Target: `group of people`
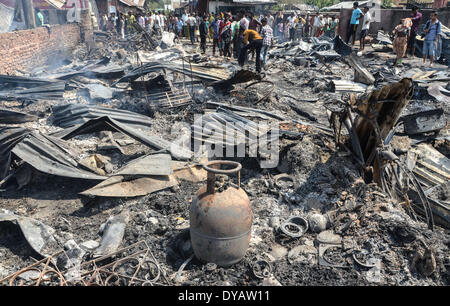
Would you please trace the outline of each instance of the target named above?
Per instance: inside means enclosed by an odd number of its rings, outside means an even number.
[[[293,13],[286,17],[281,11],[274,16],[270,13],[263,15],[256,15],[251,12],[241,11],[234,15],[230,12],[215,14],[210,13],[200,17],[193,14],[193,17],[184,12],[180,20],[187,20],[186,25],[183,24],[181,33],[178,33],[179,36],[185,36],[190,38],[193,44],[196,40],[195,33],[198,26],[198,34],[200,38],[200,47],[203,53],[206,51],[206,43],[209,38],[212,42],[212,52],[214,56],[217,49],[221,56],[229,57],[233,56],[238,59],[239,64],[242,65],[246,62],[249,50],[253,59],[256,55],[255,63],[257,72],[261,70],[261,66],[265,65],[267,58],[267,50],[272,46],[274,37],[280,42],[297,40],[307,36],[314,36],[318,37],[324,34],[334,37],[337,33],[338,19],[327,15],[325,17],[321,15],[297,15]]]
[[[105,31],[110,31],[115,32],[123,38],[128,34],[133,33],[137,24],[145,30],[151,34],[155,33],[160,34],[164,31],[169,31],[168,22],[169,19],[162,10],[158,12],[154,11],[146,13],[137,13],[136,16],[133,12],[129,11],[128,14],[119,13],[111,13],[109,17],[107,15],[103,15],[100,21],[100,28]]]
[[[167,31],[175,33],[175,38],[188,37],[193,45],[199,41],[202,53],[206,53],[206,46],[208,39],[212,44],[212,52],[213,56],[218,52],[220,56],[236,58],[242,67],[245,63],[249,54],[255,59],[256,70],[260,72],[267,59],[267,51],[273,44],[274,36],[278,42],[293,41],[306,37],[319,37],[323,35],[333,38],[338,33],[339,21],[337,16],[314,14],[298,15],[291,13],[287,16],[280,11],[276,14],[256,15],[251,12],[241,11],[234,15],[230,12],[212,13],[201,15],[184,11],[181,15],[167,14],[160,10],[159,12],[140,13],[135,16],[131,11],[127,14],[115,13],[102,17],[101,28],[106,31],[114,31],[123,37],[130,32],[138,25],[147,31],[150,35],[157,34]],[[397,57],[395,64],[401,63],[401,59],[406,55],[407,48],[411,49],[411,54],[414,55],[415,49],[415,42],[422,16],[415,6],[410,17],[403,20],[393,31],[395,38],[393,44]],[[360,22],[362,23],[360,35],[360,51],[364,50],[366,37],[369,31],[372,17],[369,7],[359,8],[358,2],[354,2],[351,17],[348,28],[346,41],[354,45]],[[431,67],[435,57],[436,49],[441,31],[441,25],[434,10],[430,20],[424,25],[424,42],[423,47],[424,65],[429,55]]]
[[[230,12],[223,12],[216,14],[210,13],[203,16],[185,11],[180,15],[166,14],[162,11],[156,12],[140,13],[135,16],[131,11],[127,14],[117,13],[111,13],[109,17],[105,15],[101,18],[100,27],[105,31],[113,31],[120,35],[124,38],[127,34],[135,32],[133,24],[138,24],[151,35],[160,34],[164,31],[175,32],[175,38],[188,37],[193,45],[200,40],[200,48],[202,52],[206,53],[206,44],[208,40],[212,43],[212,54],[215,55],[217,51],[220,56],[238,58],[239,64],[243,65],[247,60],[248,51],[255,60],[256,69],[259,73],[266,62],[268,49],[272,46],[274,37],[280,42],[297,40],[303,37],[313,36],[318,37],[325,34],[333,37],[337,34],[338,18],[327,15],[323,16],[318,14],[310,15],[297,15],[293,12],[287,16],[280,11],[276,14],[256,15],[251,12],[241,11],[234,15]]]
[[[417,7],[413,7],[411,17],[402,19],[400,23],[395,28],[393,32],[395,36],[393,44],[394,50],[396,54],[396,60],[394,65],[401,64],[402,58],[407,55],[408,48],[411,51],[410,55],[414,57],[416,39],[422,18],[422,14],[419,12]],[[421,36],[423,39],[422,53],[423,59],[423,65],[426,65],[427,58],[429,57],[430,68],[432,67],[438,48],[441,32],[441,24],[437,17],[438,16],[436,11],[432,11],[429,19],[423,27],[423,32]]]
[[[410,55],[414,57],[415,51],[415,46],[420,24],[422,20],[422,16],[417,7],[413,7],[410,17],[402,19],[400,23],[393,30],[394,39],[393,44],[393,48],[396,55],[394,66],[401,64],[403,57],[407,56],[407,51],[410,50]],[[422,38],[424,38],[422,51],[423,59],[424,66],[428,57],[430,58],[430,65],[432,68],[438,45],[441,32],[441,25],[437,17],[437,12],[432,10],[429,20],[424,24]],[[362,19],[362,25],[360,35],[360,51],[364,50],[366,37],[369,30],[372,18],[369,7],[364,7],[362,11],[358,6],[358,2],[353,2],[353,9],[347,33],[347,42],[354,46],[357,29]]]
[[[304,37],[318,37],[325,35],[333,38],[337,33],[339,21],[337,16],[314,14],[298,15],[292,12],[286,19],[281,11],[274,16],[269,13],[267,16],[260,16],[259,19],[266,18],[270,27],[273,29],[274,35],[278,40],[279,42],[288,41],[293,41],[298,40]]]

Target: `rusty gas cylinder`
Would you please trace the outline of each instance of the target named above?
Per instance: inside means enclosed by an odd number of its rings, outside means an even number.
[[[207,185],[199,189],[190,207],[190,234],[192,247],[197,258],[206,262],[211,262],[223,267],[229,266],[240,261],[244,256],[248,248],[251,236],[251,229],[253,216],[248,196],[240,186],[240,171],[242,167],[240,163],[236,162],[219,160],[209,162],[202,167],[208,172],[207,179]],[[226,181],[224,185],[220,186],[220,182],[216,182],[216,174],[232,174],[238,172],[238,185],[232,184]],[[220,169],[220,165],[231,165],[236,167],[229,170],[224,170]]]

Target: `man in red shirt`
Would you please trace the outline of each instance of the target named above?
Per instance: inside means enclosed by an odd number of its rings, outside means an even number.
[[[218,21],[219,25],[218,24],[219,32],[219,53],[221,57],[223,54],[223,42],[221,38],[221,36],[223,29],[225,26],[225,22],[223,21],[221,15],[222,17],[223,13],[221,13],[220,18]]]
[[[422,14],[418,11],[418,9],[415,5],[412,9],[412,13],[410,17],[412,22],[408,44],[407,48],[411,50],[411,56],[413,56],[414,58],[415,50],[415,45],[418,28],[422,18]]]

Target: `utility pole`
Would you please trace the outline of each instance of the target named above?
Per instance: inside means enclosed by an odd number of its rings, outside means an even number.
[[[34,9],[33,5],[32,0],[22,0],[22,4],[24,13],[24,18],[26,25],[27,29],[29,29],[36,28],[36,24],[35,19]]]

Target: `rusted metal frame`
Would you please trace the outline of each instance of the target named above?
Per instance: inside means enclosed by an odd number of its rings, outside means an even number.
[[[181,96],[184,94],[182,93],[175,93],[172,91],[164,91],[159,93],[149,94],[149,97],[156,98],[167,98],[169,95],[173,97]]]
[[[87,266],[91,264],[96,264],[96,263],[120,253],[127,251],[137,246],[139,246],[139,244],[143,243],[148,247],[145,241],[141,241],[126,247],[118,250],[114,252],[100,257],[87,262],[81,265],[80,268],[86,267]],[[136,256],[146,252],[146,250],[141,250],[131,254]],[[106,265],[100,267],[100,268],[107,267],[108,267],[114,264],[114,262]],[[128,257],[132,255],[127,256]]]
[[[418,219],[417,215],[411,205],[411,200],[410,200],[408,195],[407,194],[407,190],[405,190],[409,188],[400,188],[397,186],[395,186],[395,190],[398,195],[401,196],[404,201],[401,203],[399,204],[405,203],[405,205],[402,205],[407,207],[407,210],[412,218],[413,218],[417,223]]]
[[[272,81],[266,80],[261,80],[254,82],[246,86],[245,85],[245,89],[249,89],[248,88],[257,84],[263,83],[267,83],[272,85],[266,94],[256,102],[255,102],[256,104],[262,101],[268,97],[273,91],[275,87],[274,83]]]
[[[152,102],[167,101],[165,102],[170,101],[175,102],[179,100],[184,100],[188,98],[191,99],[191,97],[186,95],[187,94],[172,95],[164,93],[163,95],[155,96],[151,97],[151,100]]]
[[[171,103],[162,99],[160,100],[155,100],[153,104],[163,107],[172,108],[179,107],[177,106],[188,104],[192,101],[191,99],[186,97],[187,98],[182,98],[175,100],[176,101],[171,100]]]
[[[175,108],[192,104],[192,100],[188,99],[183,99],[185,100],[179,100],[176,104],[170,105],[166,103],[162,102],[156,102],[152,104],[152,107],[158,107],[162,109],[171,109]]]
[[[378,172],[379,179],[380,177],[381,186],[386,193],[392,198],[392,194],[389,187],[388,189],[388,186],[384,175],[385,174],[384,167],[384,166],[380,157],[380,155],[377,148],[377,153],[375,154],[376,158],[376,162],[377,161],[379,165],[378,169],[379,173]]]
[[[322,55],[321,55],[317,53],[316,54],[321,62],[322,64],[322,66],[318,69],[321,69],[324,65],[330,73],[333,74],[332,70],[331,69],[326,63]]]
[[[140,260],[134,257],[131,257],[127,258],[123,258],[127,260],[121,260],[120,262],[116,262],[116,264],[118,264],[130,259],[134,259],[139,262],[139,263],[135,272],[132,277],[128,275],[124,274],[121,274],[114,271],[110,271],[103,268],[99,268],[96,270],[94,270],[94,274],[95,273],[101,277],[101,273],[108,275],[105,279],[104,281],[104,285],[108,285],[109,279],[112,277],[116,277],[119,279],[126,279],[130,281],[127,285],[129,286],[133,285],[134,282],[138,282],[143,283],[147,282],[152,283],[150,284],[156,283],[160,276],[161,272],[159,267],[157,276],[152,280],[141,279],[136,277],[137,273],[141,270],[142,264],[144,262],[150,262],[147,260]],[[157,267],[158,267],[158,263],[151,261]]]
[[[87,275],[92,274],[92,275],[88,283],[91,283],[91,281],[97,274],[102,273],[111,274],[115,275],[119,277],[120,276],[126,278],[130,278],[131,280],[130,284],[134,281],[136,273],[137,274],[143,261],[144,260],[139,260],[136,256],[140,255],[144,252],[145,252],[144,259],[146,258],[149,250],[145,250],[138,252],[125,257],[111,263],[94,269],[84,274],[83,276]],[[114,271],[115,267],[119,264],[129,261],[131,259],[135,259],[138,263],[137,268],[135,272],[131,277],[129,276],[120,274]],[[107,269],[109,268],[112,267],[112,271],[108,271]]]
[[[364,161],[364,157],[362,151],[360,142],[358,136],[354,127],[354,121],[351,116],[350,108],[351,107],[347,106],[344,112],[344,116],[341,121],[343,121],[344,124],[350,136],[350,137],[352,144],[353,149],[356,155],[358,163],[362,166],[364,167],[365,162]]]
[[[432,230],[433,230],[434,224],[433,215],[430,204],[429,205],[428,199],[420,185],[420,183],[412,172],[402,165],[402,163],[398,161],[396,161],[397,165],[401,168],[410,179],[417,192],[422,203],[425,216],[428,224],[428,228]]]
[[[46,273],[50,272],[54,273],[58,275],[62,281],[62,285],[66,285],[67,283],[64,278],[61,272],[55,264],[55,269],[51,269],[47,270],[50,263],[53,264],[52,260],[53,258],[62,254],[66,255],[67,259],[70,260],[64,251],[57,252],[53,255],[36,262],[35,263],[16,272],[0,280],[0,284],[8,280],[9,280],[9,285],[12,286],[14,281],[19,275],[31,270],[34,270],[40,272],[40,275],[38,279],[35,279],[39,282]],[[38,267],[44,263],[44,267]]]
[[[142,281],[143,283],[152,282],[147,280],[143,280],[136,278],[137,272],[138,274],[143,263],[149,261],[144,259],[148,258],[150,259],[149,255],[151,255],[151,261],[158,269],[158,275],[162,275],[168,284],[170,284],[165,275],[164,271],[161,267],[156,259],[145,241],[141,241],[132,245],[112,253],[93,260],[85,263],[79,268],[92,264],[96,267],[89,271],[82,274],[81,277],[92,275],[88,282],[88,286],[91,284],[93,279],[102,272],[108,274],[112,274],[126,278],[131,279],[130,286],[135,280]],[[131,259],[138,261],[138,265],[136,270],[132,277],[120,274],[113,271],[105,270]],[[141,245],[142,243],[145,245],[146,249],[135,252],[130,255],[108,264],[103,266],[97,267],[96,263],[112,256],[129,250],[133,248]],[[144,256],[141,260],[135,257],[144,254]]]

